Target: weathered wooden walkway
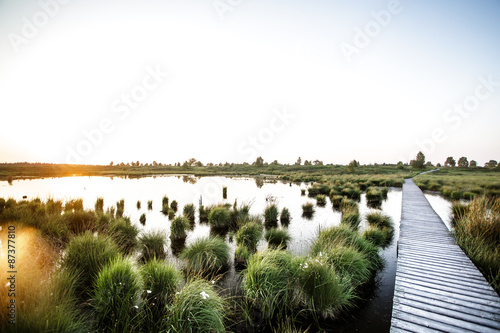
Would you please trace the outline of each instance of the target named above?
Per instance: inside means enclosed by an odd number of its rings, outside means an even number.
[[[454,241],[445,225],[432,208],[422,192],[411,179],[407,179],[403,187],[402,212],[398,249],[398,255],[391,327],[391,332],[500,332],[500,299],[475,266]]]

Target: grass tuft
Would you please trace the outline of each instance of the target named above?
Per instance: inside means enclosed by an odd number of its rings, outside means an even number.
[[[200,238],[196,240],[182,251],[180,258],[185,261],[185,271],[188,276],[193,277],[213,278],[215,276],[224,273],[227,269],[229,265],[229,260],[230,256],[229,251],[229,247],[225,241],[218,237],[208,237],[204,238]]]
[[[165,245],[165,235],[160,231],[151,231],[141,235],[138,240],[140,252],[139,259],[140,262],[147,262],[155,258],[158,260],[163,260],[166,258]]]

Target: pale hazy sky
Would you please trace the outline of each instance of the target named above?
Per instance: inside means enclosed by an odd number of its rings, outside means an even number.
[[[344,164],[353,159],[366,163],[409,161],[420,150],[434,163],[443,162],[447,156],[466,156],[482,165],[487,160],[500,158],[500,1],[448,0],[395,1],[193,0],[0,0],[0,163],[15,161],[100,164],[136,161],[173,163],[194,157],[204,162],[252,162],[259,154],[266,160],[293,163],[297,158],[322,160],[326,163]]]

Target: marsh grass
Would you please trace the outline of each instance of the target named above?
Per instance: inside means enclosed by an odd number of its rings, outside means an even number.
[[[136,332],[140,327],[138,317],[139,312],[134,306],[140,291],[140,284],[138,275],[129,259],[118,258],[102,268],[96,280],[94,296],[92,302],[93,313],[95,316],[96,327],[97,331],[116,332]]]
[[[138,246],[140,251],[139,260],[141,262],[147,262],[155,258],[158,260],[164,260],[166,257],[165,246],[166,242],[164,233],[160,231],[149,231],[139,236],[138,241]]]
[[[136,204],[137,209],[140,210],[141,208],[141,202],[139,199]]]
[[[138,228],[130,222],[130,220],[126,218],[119,218],[111,222],[108,233],[120,250],[121,253],[125,255],[131,254],[135,249],[137,245],[137,236],[139,232]]]
[[[169,220],[173,220],[175,216],[175,211],[173,209],[169,208],[168,211],[168,218]]]
[[[172,303],[181,281],[180,274],[175,266],[156,259],[153,259],[143,265],[140,269],[140,275],[142,279],[142,298],[144,302],[144,306],[142,312],[143,331],[150,332],[157,332],[166,330],[163,320],[167,317],[168,313],[167,307]]]
[[[169,316],[165,317],[166,322],[166,326],[170,332],[226,332],[225,321],[227,309],[226,301],[216,293],[212,285],[206,281],[201,279],[197,279],[188,282],[180,292],[174,299],[172,304],[169,308]]]
[[[347,225],[353,229],[353,230],[357,230],[361,222],[361,220],[359,212],[357,208],[358,207],[354,208],[350,207],[343,210],[340,223],[346,225]]]
[[[177,212],[178,208],[178,202],[176,200],[172,200],[171,205],[170,203],[170,208],[175,212]]]
[[[340,210],[342,201],[343,200],[343,196],[334,194],[330,196],[330,200],[332,204],[332,207],[336,210]]]
[[[290,235],[286,229],[282,229],[272,228],[267,230],[264,236],[264,237],[268,243],[268,247],[270,248],[279,249],[286,249],[287,247],[287,243],[291,240],[291,236]]]
[[[223,186],[222,191],[223,195],[223,199],[227,199],[227,187],[225,186]]]
[[[118,247],[110,236],[100,235],[94,235],[88,231],[80,235],[72,238],[66,247],[62,262],[62,268],[69,272],[75,273],[77,277],[76,282],[76,286],[77,296],[85,298],[93,294],[91,289],[100,270],[109,263],[121,257],[120,252]]]
[[[235,269],[240,270],[246,267],[247,262],[251,255],[250,251],[246,246],[242,245],[238,245],[235,251],[234,261],[235,267]]]
[[[313,203],[308,202],[302,205],[302,216],[310,219],[314,215],[314,211],[315,212]]]
[[[190,223],[188,219],[184,216],[180,216],[176,218],[171,222],[170,231],[170,239],[179,241],[180,240],[185,240],[187,236],[186,231],[186,229],[190,228]]]
[[[464,214],[459,218],[455,222],[454,234],[458,244],[481,271],[485,277],[499,295],[500,293],[500,201],[479,197],[472,200],[469,204]]]
[[[265,208],[264,215],[264,224],[266,228],[273,228],[277,227],[277,225],[279,213],[278,207],[274,204],[270,204]]]
[[[366,198],[367,202],[371,207],[375,206],[379,206],[384,199],[383,192],[379,189],[375,187],[369,187],[366,191]]]
[[[241,227],[236,234],[236,243],[247,248],[250,253],[256,253],[258,243],[262,236],[263,232],[261,224],[256,222],[249,222]]]
[[[211,210],[208,216],[208,221],[211,227],[218,229],[225,229],[229,228],[231,221],[231,217],[230,212],[228,208],[224,206],[218,206],[211,209]]]
[[[284,207],[281,212],[280,217],[280,222],[282,225],[283,226],[288,226],[291,220],[291,216],[289,211],[288,208]]]
[[[167,196],[163,196],[162,201],[162,207],[166,206],[169,207],[169,198]]]
[[[455,225],[457,220],[458,220],[463,217],[466,214],[468,205],[464,204],[463,204],[459,201],[453,201],[452,206],[452,222],[454,227]]]
[[[98,197],[96,200],[95,205],[95,211],[96,213],[103,212],[104,210],[104,199],[102,197]]]
[[[95,231],[97,228],[97,215],[92,211],[77,210],[70,212],[65,212],[61,217],[62,221],[66,224],[70,232],[74,234],[78,234],[82,233],[86,231]]]
[[[140,217],[139,220],[142,225],[145,225],[146,221],[146,216],[144,212]]]
[[[84,209],[83,204],[83,199],[79,198],[80,199],[73,199],[69,200],[65,203],[64,210],[66,212],[73,212],[80,211]]]
[[[183,215],[187,218],[191,225],[194,225],[195,221],[195,209],[194,204],[186,204],[183,209]]]
[[[344,197],[343,197],[340,205],[341,211],[341,212],[348,211],[357,210],[358,208],[358,203],[354,200]]]
[[[342,278],[336,271],[334,266],[329,263],[323,256],[318,255],[314,257],[307,257],[303,259],[299,259],[299,288],[301,293],[301,297],[306,309],[315,317],[330,318],[334,318],[343,310],[350,306],[354,297],[353,288],[349,279]]]
[[[153,208],[153,201],[151,200],[150,199],[147,203],[147,208],[148,210],[152,210]]]
[[[390,216],[386,215],[381,212],[372,212],[366,215],[366,219],[370,226],[371,227],[364,232],[363,237],[373,243],[377,246],[384,248],[388,246],[392,241],[393,236],[394,232],[394,225]]]
[[[197,239],[190,245],[183,250],[180,257],[185,263],[185,271],[187,276],[192,277],[212,278],[225,272],[229,266],[229,260],[230,256],[228,244],[222,239],[218,237],[208,237]]]
[[[323,207],[326,205],[326,196],[322,194],[318,194],[316,197],[316,202],[318,206]]]
[[[283,319],[287,315],[293,313],[293,310],[297,308],[299,301],[295,282],[299,277],[298,266],[294,264],[292,256],[285,251],[275,250],[268,249],[257,253],[250,257],[247,264],[242,285],[243,290],[253,306],[259,309],[262,316],[265,321],[270,322],[275,319]]]

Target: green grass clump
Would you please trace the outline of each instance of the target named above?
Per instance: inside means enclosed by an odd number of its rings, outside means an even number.
[[[316,197],[317,205],[322,207],[326,205],[326,196],[322,194],[318,194]]]
[[[96,213],[103,212],[104,210],[104,199],[102,197],[98,197],[96,200],[95,205],[95,211]]]
[[[359,212],[357,208],[355,209],[350,208],[342,211],[342,215],[340,223],[343,224],[347,225],[353,229],[353,230],[357,230],[361,221]]]
[[[324,318],[335,318],[340,311],[350,306],[354,296],[349,279],[343,279],[336,271],[334,266],[329,264],[325,258],[319,255],[314,257],[308,257],[302,260],[299,265],[299,287],[303,301],[307,310],[313,313],[313,315],[319,315]]]
[[[175,212],[177,212],[178,208],[178,202],[175,200],[173,200],[170,205],[170,208]]]
[[[138,245],[140,252],[139,260],[142,262],[147,262],[155,258],[159,260],[163,260],[166,258],[165,245],[165,236],[162,232],[158,231],[150,231],[139,236],[138,241]]]
[[[280,221],[283,226],[288,226],[290,222],[291,218],[291,216],[289,210],[285,207],[284,207],[281,212],[280,217]]]
[[[227,187],[225,186],[224,185],[222,189],[223,191],[223,199],[227,199]]]
[[[452,206],[452,222],[455,227],[455,225],[456,221],[461,218],[465,215],[467,211],[468,205],[464,204],[463,204],[459,201],[453,201]]]
[[[363,237],[369,240],[377,246],[384,248],[388,246],[391,242],[393,237],[394,231],[394,225],[390,216],[386,215],[381,212],[373,212],[366,215],[366,219],[370,226],[370,229],[367,229],[363,235]]]
[[[204,280],[199,279],[188,282],[175,298],[172,304],[169,308],[169,315],[165,318],[167,322],[166,326],[168,331],[175,332],[225,332],[226,330],[224,323],[227,309],[226,301],[216,293],[212,285]]]
[[[230,212],[229,211],[226,207],[222,206],[217,206],[212,209],[208,217],[208,221],[211,227],[217,228],[220,229],[224,229],[229,227],[231,220]]]
[[[306,193],[306,189],[301,189],[301,196],[304,196]]]
[[[313,215],[315,211],[314,209],[314,205],[312,203],[308,202],[302,205],[302,211],[303,211],[302,215],[307,218],[312,218]]]
[[[180,258],[185,261],[185,270],[187,275],[193,277],[206,277],[210,278],[223,273],[228,269],[230,255],[229,252],[229,246],[225,241],[218,237],[205,237],[196,240],[182,251]]]
[[[108,233],[117,245],[121,252],[126,255],[133,252],[137,245],[137,236],[139,232],[138,228],[131,224],[130,220],[125,218],[119,218],[112,221],[109,228]]]
[[[143,325],[143,330],[148,332],[165,330],[167,328],[162,326],[163,320],[168,314],[167,308],[172,302],[174,298],[181,279],[180,275],[174,265],[166,264],[165,262],[154,259],[141,266],[140,273],[143,282],[142,291],[142,297],[144,304],[142,317]]]
[[[257,249],[257,245],[263,233],[262,226],[261,224],[254,222],[249,222],[241,227],[236,234],[236,243],[239,245],[245,246],[251,253],[255,253]]]
[[[465,213],[455,221],[454,234],[458,244],[480,270],[488,281],[496,291],[500,295],[500,201],[479,197],[472,200],[469,204]]]
[[[145,225],[146,221],[146,216],[144,212],[140,217],[139,220],[142,225]]]
[[[251,255],[251,253],[247,247],[243,245],[238,245],[235,251],[234,261],[235,263],[235,268],[238,269],[245,267],[247,262]]]
[[[117,210],[121,209],[123,212],[124,208],[124,199],[122,199],[116,203]]]
[[[175,216],[175,211],[173,209],[169,208],[168,211],[168,218],[169,220],[173,220]]]
[[[140,286],[138,276],[129,260],[119,258],[103,268],[96,279],[95,286],[95,291],[92,303],[93,313],[95,317],[96,327],[96,331],[117,332],[130,332],[137,331],[139,327],[138,315],[138,311],[134,306],[140,290]]]
[[[188,204],[184,206],[183,210],[183,214],[188,220],[191,224],[194,224],[195,222],[195,209],[194,204]]]
[[[140,210],[141,208],[141,202],[139,199],[136,204],[137,209]]]
[[[165,206],[167,206],[168,208],[169,204],[169,198],[167,196],[163,196],[162,201],[162,207]]]
[[[92,211],[76,210],[74,211],[66,212],[60,217],[65,225],[66,224],[70,232],[74,234],[79,234],[84,232],[88,230],[93,231],[97,230],[97,215]]]
[[[184,216],[180,216],[176,218],[171,222],[170,231],[170,238],[173,240],[179,240],[184,239],[187,237],[186,230],[190,227],[189,220]]]
[[[342,212],[344,211],[358,209],[358,203],[354,200],[343,197],[340,206]]]
[[[153,202],[152,200],[148,200],[147,204],[147,208],[148,210],[152,210],[153,208]]]
[[[275,204],[271,204],[266,207],[264,213],[264,224],[266,228],[272,228],[277,227],[279,212],[278,208]]]
[[[267,230],[264,236],[264,237],[268,243],[268,247],[272,248],[285,249],[287,248],[287,243],[290,241],[291,237],[286,229],[282,229],[272,228],[268,230]]]
[[[72,199],[66,202],[64,207],[64,211],[66,212],[70,212],[74,211],[74,212],[83,210],[84,209],[83,204],[83,199],[79,198],[81,199]]]
[[[254,307],[258,308],[262,315],[263,319],[269,322],[276,318],[283,318],[288,314],[292,313],[294,309],[298,306],[298,297],[295,283],[298,277],[298,265],[294,264],[292,256],[285,251],[273,250],[269,249],[258,253],[250,257],[247,263],[247,268],[244,272],[244,279],[242,284],[242,288]]]
[[[385,247],[390,243],[392,234],[390,235],[387,228],[382,228],[375,226],[370,226],[369,228],[364,231],[362,237],[366,239],[378,247]]]
[[[332,195],[330,196],[330,200],[332,203],[332,207],[337,210],[339,210],[341,208],[341,204],[343,199],[343,196],[339,195]]]
[[[341,224],[342,225],[335,226],[325,229],[320,232],[318,237],[312,246],[312,253],[324,252],[331,247],[340,246],[352,247],[358,251],[366,255],[370,271],[375,271],[382,267],[383,263],[378,253],[379,248],[361,236],[358,232],[353,230],[350,226]]]
[[[199,208],[199,213],[200,223],[208,223],[208,217],[211,211],[214,207],[210,206],[209,207],[205,207],[202,205],[200,205]]]
[[[393,229],[394,227],[391,217],[380,212],[373,212],[366,215],[366,219],[368,223],[372,226],[376,226],[382,228],[386,228]]]
[[[77,277],[76,284],[78,296],[86,297],[91,294],[91,288],[99,272],[103,267],[121,256],[117,246],[109,236],[99,235],[94,236],[90,231],[83,234],[72,238],[66,247],[62,262],[62,268],[70,272],[74,272]]]
[[[381,203],[384,199],[382,191],[375,187],[369,187],[366,191],[366,199],[368,204],[373,206],[377,206],[381,204]]]

